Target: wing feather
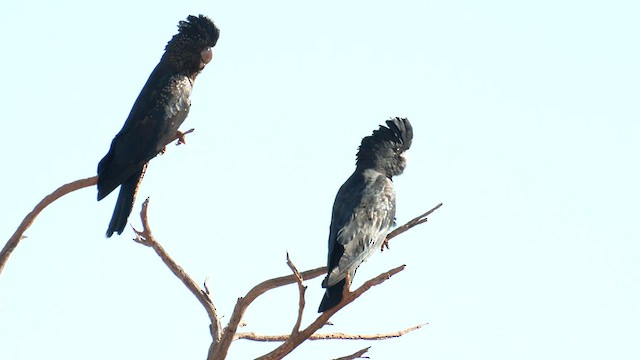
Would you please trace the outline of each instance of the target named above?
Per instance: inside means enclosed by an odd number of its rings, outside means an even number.
[[[357,190],[344,196],[352,201],[345,201],[352,209],[342,209],[334,204],[334,215],[333,220],[341,219],[345,222],[339,227],[332,222],[330,241],[329,264],[330,272],[325,282],[324,286],[331,286],[345,278],[348,273],[354,273],[359,266],[380,247],[393,223],[395,216],[395,195],[392,182],[385,176],[373,170],[368,170],[361,174],[362,187],[352,186],[344,191]],[[344,187],[349,183],[349,179],[338,194],[340,195]],[[336,203],[341,200],[339,196],[336,199]]]

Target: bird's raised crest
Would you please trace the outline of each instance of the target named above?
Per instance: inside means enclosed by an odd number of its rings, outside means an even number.
[[[215,25],[213,21],[206,16],[202,15],[197,16],[189,15],[186,21],[180,21],[178,25],[178,33],[172,37],[164,49],[169,50],[177,43],[181,43],[183,39],[187,39],[192,42],[211,47],[215,46],[218,40],[220,33],[219,29]]]
[[[396,117],[386,121],[387,127],[392,131],[396,138],[402,145],[401,151],[409,149],[411,145],[413,137],[413,130],[411,125],[407,118],[402,118]]]
[[[396,117],[386,121],[386,126],[380,125],[379,129],[373,131],[372,135],[363,138],[356,155],[358,166],[372,167],[380,164],[381,159],[399,155],[410,148],[413,136],[413,130],[411,125],[407,118]]]
[[[379,129],[373,131],[372,135],[363,138],[357,154],[358,158],[365,152],[374,151],[378,148],[394,145],[402,152],[410,148],[413,136],[413,129],[407,118],[401,118],[397,117],[386,121],[387,127],[380,125]]]

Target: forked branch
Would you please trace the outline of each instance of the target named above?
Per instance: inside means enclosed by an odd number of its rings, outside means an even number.
[[[258,297],[268,291],[283,286],[296,283],[298,278],[295,274],[267,280],[255,286],[243,297],[238,298],[236,305],[226,327],[224,328],[221,340],[213,346],[209,353],[208,360],[224,359],[228,352],[230,346],[233,341],[239,325],[245,312],[250,304]],[[303,272],[298,275],[304,280],[309,280],[324,275],[327,271],[327,267],[321,267]]]
[[[405,265],[402,265],[377,276],[367,281],[353,292],[344,292],[342,301],[339,304],[323,313],[313,322],[306,328],[297,334],[291,336],[281,345],[269,353],[258,358],[260,360],[271,360],[280,359],[292,352],[300,344],[325,325],[331,316],[355,300],[372,287],[381,284],[387,280],[392,276],[405,269]]]

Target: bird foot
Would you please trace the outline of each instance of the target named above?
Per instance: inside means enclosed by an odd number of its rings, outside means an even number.
[[[178,146],[182,144],[186,144],[186,138],[184,133],[178,130],[176,134],[177,140],[176,146]]]
[[[176,147],[182,144],[186,144],[186,135],[194,131],[195,129],[192,128],[184,132],[179,131],[176,131],[175,139],[177,139]]]
[[[390,250],[389,243],[388,239],[386,237],[385,239],[381,245],[380,249],[382,253],[383,251],[384,253],[385,248],[389,250]]]

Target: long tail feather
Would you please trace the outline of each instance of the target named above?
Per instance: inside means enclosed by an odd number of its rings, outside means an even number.
[[[327,288],[324,296],[319,307],[318,312],[321,313],[334,307],[342,300],[343,293],[344,287],[346,283],[346,279],[344,279],[334,285]]]
[[[120,235],[123,231],[126,225],[134,203],[139,186],[143,177],[146,166],[146,164],[140,171],[136,173],[121,185],[119,194],[111,220],[106,233],[106,237],[111,237],[115,231]]]

